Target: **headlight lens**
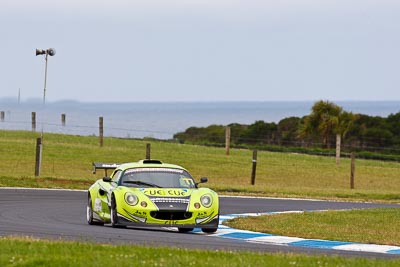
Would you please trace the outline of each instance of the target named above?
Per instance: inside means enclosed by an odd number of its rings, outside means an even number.
[[[200,200],[202,205],[205,207],[209,208],[212,204],[212,199],[211,195],[206,194],[206,195],[201,196]]]
[[[125,195],[125,199],[126,203],[133,206],[137,204],[138,203],[138,199],[137,196],[131,193],[126,193]]]

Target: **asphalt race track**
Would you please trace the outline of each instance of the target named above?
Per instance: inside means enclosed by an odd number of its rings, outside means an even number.
[[[103,243],[132,244],[218,250],[242,250],[268,252],[294,252],[314,254],[329,254],[353,256],[391,258],[400,256],[387,254],[329,250],[250,243],[232,239],[222,238],[205,234],[196,234],[192,233],[182,234],[172,230],[162,228],[158,229],[151,228],[141,229],[135,228],[119,229],[108,226],[89,226],[86,221],[86,209],[87,193],[83,191],[51,190],[19,189],[11,188],[0,188],[0,236],[29,236],[41,238],[99,242]],[[289,199],[252,198],[236,197],[220,197],[220,204],[221,214],[233,214],[255,212],[288,211],[340,209],[383,207],[400,207],[400,205],[320,201]]]

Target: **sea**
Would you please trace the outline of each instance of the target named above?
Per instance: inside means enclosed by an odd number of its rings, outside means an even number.
[[[251,124],[259,120],[278,123],[282,119],[293,116],[300,117],[310,114],[314,101],[289,101],[253,102],[158,102],[88,103],[73,101],[48,102],[44,104],[37,101],[27,101],[23,102],[0,100],[0,111],[5,115],[0,121],[0,129],[15,130],[32,130],[32,112],[36,113],[36,131],[89,136],[99,134],[99,118],[103,117],[104,136],[127,138],[141,138],[172,139],[174,134],[185,130],[190,127],[202,127],[214,124],[219,125],[227,125],[231,123]],[[333,101],[347,111],[374,116],[386,117],[391,114],[400,113],[400,101]],[[61,120],[62,114],[65,114],[65,126]]]

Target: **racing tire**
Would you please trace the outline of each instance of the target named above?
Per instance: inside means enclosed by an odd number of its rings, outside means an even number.
[[[111,204],[110,215],[111,223],[112,227],[116,228],[118,227],[118,223],[117,208],[115,198],[113,194],[112,197]]]
[[[214,227],[202,228],[202,231],[205,233],[214,233],[218,230],[219,222],[219,214],[218,216],[214,225]]]
[[[88,197],[87,210],[87,221],[89,225],[104,225],[104,223],[102,222],[97,221],[93,219],[93,216],[92,201],[90,194]]]
[[[184,228],[178,227],[179,234],[180,233],[186,233],[194,230],[194,228]]]
[[[214,227],[216,228],[202,228],[202,231],[205,233],[215,233],[218,229],[218,227]]]

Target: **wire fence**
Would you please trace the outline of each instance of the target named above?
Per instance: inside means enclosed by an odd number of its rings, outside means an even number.
[[[239,139],[233,131],[229,140],[231,148],[254,149],[288,152],[306,153],[300,148],[315,148],[311,154],[327,156],[335,156],[335,149],[323,149],[325,145],[321,142],[310,142],[295,140],[276,140],[264,138],[245,138]],[[96,125],[96,120],[94,119],[86,125],[73,124],[73,123],[38,121],[6,120],[2,119],[0,122],[0,129],[7,130],[20,130],[52,133],[76,135],[87,136],[99,136],[100,132],[99,125]],[[105,121],[103,128],[103,133],[104,137],[110,137],[140,139],[155,139],[164,140],[172,142],[178,142],[181,141],[173,138],[175,132],[152,129],[135,128],[114,126],[108,126],[109,122]],[[342,153],[344,157],[349,157],[349,152],[360,150],[370,151],[387,154],[395,154],[400,155],[400,148],[395,147],[373,146],[366,145],[358,146],[353,143],[349,143],[344,140],[341,145]],[[224,135],[214,135],[212,141],[202,142],[200,140],[204,135],[193,133],[191,137],[199,140],[196,144],[202,144],[208,146],[224,147],[227,141]],[[378,140],[371,138],[365,138],[365,140],[374,142]],[[364,157],[362,154],[358,157]],[[396,160],[400,161],[400,158]]]
[[[14,111],[0,112],[0,129],[33,131],[86,136],[96,136],[100,135],[99,122],[99,117],[88,111],[87,113],[80,111],[75,113],[71,111],[71,115],[58,113],[50,110],[45,110],[30,113],[25,110],[24,112],[20,111]],[[174,142],[181,142],[182,140],[174,139],[174,135],[179,131],[185,131],[186,129],[170,126],[171,122],[161,124],[159,120],[158,121],[153,118],[141,118],[124,114],[123,119],[117,119],[119,116],[105,116],[102,130],[103,136],[108,137],[143,139],[155,139],[166,140]],[[335,156],[335,140],[330,140],[331,149],[326,149],[325,145],[315,139],[311,140],[299,140],[293,137],[289,138],[278,138],[273,134],[269,135],[264,138],[245,136],[240,136],[232,130],[229,142],[231,147],[235,148],[268,150],[273,151],[300,153],[310,153],[316,155],[331,156]],[[384,138],[374,138],[366,136],[360,140],[342,140],[341,148],[343,157],[349,157],[351,151],[367,151],[385,154],[395,154],[400,155],[400,147],[383,145],[375,146],[370,144],[380,143],[385,144],[391,141]],[[204,141],[204,135],[192,131],[191,138],[198,141],[192,143],[211,146],[224,147],[227,142],[224,133],[217,132],[212,134],[211,141]],[[371,156],[364,153],[357,156],[360,157],[371,158]],[[25,120],[32,114],[31,120]],[[393,160],[400,161],[400,156]],[[170,129],[176,129],[175,132]],[[36,121],[36,113],[38,117]]]
[[[65,134],[79,135],[86,136],[94,136],[99,135],[99,126],[91,125],[84,125],[68,124],[64,125],[60,123],[55,123],[39,121],[36,124],[35,129],[32,129],[32,122],[26,121],[4,121],[0,123],[0,129],[5,130],[21,130],[43,132]],[[108,126],[104,127],[103,126],[104,136],[110,137],[127,138],[146,138],[146,137],[165,140],[171,139],[174,134],[173,132],[164,131],[156,130],[147,130],[131,128],[117,127],[106,127]]]
[[[253,150],[247,148],[234,150],[228,157],[223,148],[211,148],[203,146],[190,146],[175,144],[170,144],[156,140],[128,139],[120,138],[112,143],[105,142],[106,149],[101,149],[98,144],[92,142],[88,145],[83,146],[69,141],[59,143],[54,137],[51,141],[44,133],[44,145],[41,177],[55,177],[62,182],[64,178],[78,179],[82,177],[91,177],[93,182],[94,177],[90,175],[92,161],[119,162],[135,161],[146,157],[146,144],[151,143],[151,158],[159,159],[166,162],[178,164],[188,168],[195,177],[207,176],[211,178],[211,186],[218,186],[225,190],[235,190],[251,185],[252,168],[254,163]],[[267,190],[350,190],[351,158],[344,158],[338,166],[334,159],[323,153],[316,155],[306,155],[295,153],[276,153],[268,151],[258,151],[255,174],[255,188],[260,191]],[[400,191],[400,166],[399,162],[375,161],[368,161],[360,160],[357,156],[355,166],[355,189],[374,191],[393,194]],[[10,135],[3,138],[0,134],[0,178],[12,176],[19,177],[33,176],[35,172],[36,151],[34,139],[22,141]],[[70,128],[82,128],[91,130],[97,138],[96,127],[76,125]],[[58,127],[63,134],[68,126],[49,123],[49,125]],[[136,131],[123,128],[123,131]]]

